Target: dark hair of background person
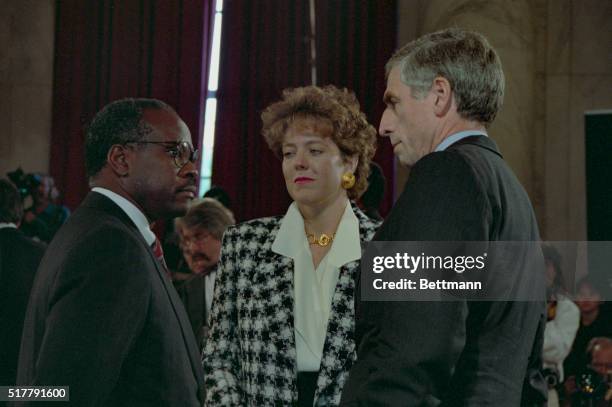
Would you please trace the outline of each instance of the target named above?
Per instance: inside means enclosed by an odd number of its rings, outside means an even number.
[[[231,210],[231,199],[226,191],[221,187],[216,185],[212,185],[208,191],[204,193],[203,198],[211,198],[215,199],[225,206],[226,208]]]
[[[11,182],[5,179],[0,179],[0,223],[13,223],[18,224],[21,220],[23,216],[23,204],[20,193],[15,185]]]
[[[158,99],[132,98],[125,98],[110,103],[97,113],[87,129],[85,143],[85,163],[88,177],[94,177],[105,166],[108,152],[113,145],[122,145],[127,143],[141,140],[153,130],[143,119],[143,112],[147,109],[162,109],[174,112],[173,108]]]
[[[567,286],[564,279],[563,275],[563,271],[561,265],[561,256],[559,252],[556,248],[552,246],[547,244],[543,244],[542,249],[543,255],[546,263],[550,263],[553,267],[555,271],[555,275],[553,283],[553,287],[557,290],[567,291]]]
[[[367,189],[363,194],[360,199],[365,211],[366,215],[377,220],[381,220],[383,219],[379,212],[380,206],[384,198],[386,186],[386,179],[380,166],[373,161],[370,165],[370,173],[367,179],[368,185]]]

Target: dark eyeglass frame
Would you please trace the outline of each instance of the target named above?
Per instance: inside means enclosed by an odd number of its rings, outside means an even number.
[[[183,141],[179,142],[163,141],[131,141],[124,144],[149,144],[165,146],[171,146],[172,149],[167,151],[169,152],[174,151],[175,153],[171,155],[173,159],[175,166],[179,169],[183,168],[188,162],[196,163],[199,157],[199,150],[197,149],[193,150],[191,146],[187,142]],[[190,152],[189,156],[186,161],[180,157],[179,150],[179,146],[184,146]]]

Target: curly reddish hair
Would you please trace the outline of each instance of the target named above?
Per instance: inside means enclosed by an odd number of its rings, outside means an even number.
[[[274,103],[266,108],[261,115],[263,123],[262,134],[270,148],[278,158],[282,160],[282,145],[286,132],[292,124],[299,120],[311,120],[318,121],[323,120],[328,122],[332,131],[330,136],[345,158],[357,155],[358,161],[354,175],[356,179],[355,185],[347,191],[348,197],[355,200],[366,190],[370,164],[376,150],[376,130],[367,120],[365,114],[361,112],[359,103],[354,93],[345,88],[339,89],[331,85],[323,87],[311,86],[283,90],[281,100]]]

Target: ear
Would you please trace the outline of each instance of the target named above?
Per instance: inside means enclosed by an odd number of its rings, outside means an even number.
[[[438,76],[433,81],[431,92],[434,97],[434,112],[436,116],[441,117],[447,114],[451,107],[453,103],[453,96],[452,89],[450,83],[446,78]]]
[[[131,155],[131,151],[124,145],[112,145],[107,154],[107,163],[108,167],[112,170],[115,175],[119,177],[125,177],[129,175],[130,163],[129,156]]]

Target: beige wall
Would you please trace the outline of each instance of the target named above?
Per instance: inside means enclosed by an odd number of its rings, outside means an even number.
[[[3,125],[0,137],[0,176],[4,176],[6,172],[22,166],[25,171],[48,171],[51,122],[54,28],[54,2],[50,0],[0,0],[0,121]]]
[[[584,142],[584,112],[590,109],[612,109],[612,2],[606,0],[399,0],[399,23],[398,43],[403,44],[422,34],[451,26],[457,26],[479,31],[486,35],[499,52],[504,68],[507,82],[505,104],[490,132],[532,199],[541,228],[543,238],[549,240],[586,240],[586,216]],[[405,170],[399,170],[401,175],[397,185],[400,189],[407,174]]]

